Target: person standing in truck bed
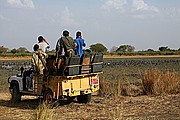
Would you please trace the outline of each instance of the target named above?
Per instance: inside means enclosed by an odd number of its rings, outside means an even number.
[[[46,62],[46,58],[49,56],[47,54],[40,49],[39,50],[39,45],[37,44],[35,44],[33,48],[34,49],[34,53],[33,53],[31,61],[32,61],[32,65],[34,69],[36,74],[43,74],[43,73],[44,68],[47,72]]]
[[[76,48],[75,52],[77,56],[78,54],[81,59],[83,56],[83,47],[87,46],[86,45],[84,41],[84,39],[82,39],[82,35],[81,32],[78,31],[76,34],[76,39],[74,40],[76,44]]]
[[[75,43],[72,37],[69,36],[69,32],[66,30],[64,31],[63,32],[63,36],[62,37],[58,39],[56,46],[56,51],[57,55],[63,55],[63,50],[65,52],[65,56],[67,57],[71,57],[75,55]]]
[[[50,48],[49,44],[43,36],[39,36],[38,38],[38,42],[39,48],[40,49],[44,52],[47,52],[47,48],[48,50]]]

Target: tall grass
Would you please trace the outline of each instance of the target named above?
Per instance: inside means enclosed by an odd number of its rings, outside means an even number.
[[[103,79],[101,79],[100,87],[100,91],[99,91],[101,96],[108,96],[106,97],[111,96],[116,96],[114,95],[119,96],[116,94],[118,90],[117,91],[117,86],[115,87],[111,87],[114,86],[115,83],[111,81]]]
[[[180,77],[176,71],[164,71],[157,69],[149,69],[151,70],[146,70],[144,74],[144,78],[143,76],[142,81],[144,89],[144,90],[146,93],[147,94],[152,94],[156,95],[165,94],[175,94],[180,93]]]
[[[169,70],[165,69],[159,70],[161,69],[154,68],[147,70],[141,71],[142,76],[138,78],[133,77],[125,75],[122,74],[127,73],[131,71],[123,71],[125,72],[120,71],[116,68],[117,69],[112,69],[112,71],[108,70],[107,74],[106,72],[101,76],[100,83],[100,95],[103,96],[107,96],[105,97],[111,96],[115,97],[123,95],[124,96],[137,96],[146,94],[149,95],[173,94],[175,94],[180,93],[180,77],[179,73],[174,70]],[[117,74],[115,75],[110,75],[112,74]],[[138,85],[136,84],[137,82],[138,84]],[[118,74],[119,71],[119,76]]]
[[[107,76],[103,76],[100,81],[100,92],[99,92],[101,96],[109,97],[109,96],[113,97],[126,96],[136,96],[144,94],[142,86],[138,86],[134,85],[131,83],[132,81],[131,79],[124,75],[116,75],[118,76],[113,76],[114,78],[115,79],[111,79],[111,78]]]
[[[121,88],[122,86],[120,81],[116,78],[113,79],[106,77],[103,76],[100,81],[100,91],[99,91],[101,96],[107,96],[105,97],[114,96],[120,96],[121,94]]]
[[[54,114],[54,109],[49,109],[43,101],[42,105],[41,103],[36,110],[35,116],[34,116],[33,120],[53,120]]]

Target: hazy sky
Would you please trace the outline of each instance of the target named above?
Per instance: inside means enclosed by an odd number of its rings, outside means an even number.
[[[114,46],[118,47],[121,45],[128,44],[134,46],[136,50],[146,50],[149,48],[156,50],[160,47],[164,46],[168,46],[169,48],[176,49],[180,48],[180,0],[0,0],[0,44],[11,49],[15,48],[24,47],[31,51],[32,51],[32,47],[37,41],[37,37],[42,34],[47,40],[50,43],[51,49],[54,49],[58,38],[61,36],[63,30],[69,30],[71,36],[75,38],[75,34],[78,30],[82,31],[85,41],[87,45],[87,49],[91,45],[97,43],[101,43],[106,46],[110,50]]]

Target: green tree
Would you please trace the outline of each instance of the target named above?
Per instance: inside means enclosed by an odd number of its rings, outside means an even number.
[[[14,48],[14,50],[13,48],[10,52],[14,54],[20,52]]]
[[[98,44],[94,44],[90,45],[90,50],[94,52],[107,52],[108,49],[102,44],[100,43],[96,43]]]
[[[123,45],[119,46],[119,48],[115,51],[118,52],[134,52],[135,48],[134,46],[128,45]]]
[[[154,50],[152,49],[147,49],[147,52],[154,52]]]
[[[16,50],[20,53],[25,53],[29,51],[24,47],[21,47]]]
[[[159,47],[159,51],[170,51],[170,47],[169,49],[167,45],[166,47]]]
[[[0,53],[4,53],[8,52],[9,49],[4,47],[5,46],[0,46]]]

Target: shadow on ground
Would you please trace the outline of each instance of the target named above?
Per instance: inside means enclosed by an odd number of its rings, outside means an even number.
[[[36,99],[28,99],[22,100],[22,101],[17,103],[13,103],[9,100],[6,100],[0,99],[0,106],[2,106],[12,108],[25,109],[29,109],[33,110],[37,108],[41,103],[42,105],[42,102],[43,100],[39,98],[34,98]],[[74,100],[57,100],[59,101],[55,101],[53,105],[49,106],[52,108],[60,106],[67,105],[73,102],[75,103],[78,101]]]

